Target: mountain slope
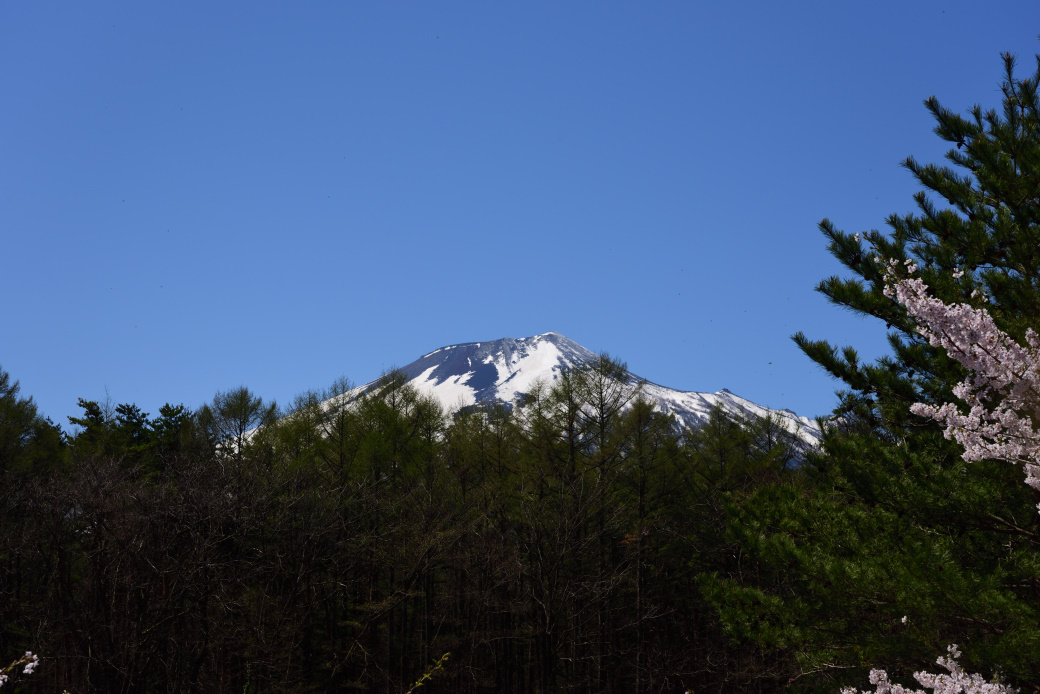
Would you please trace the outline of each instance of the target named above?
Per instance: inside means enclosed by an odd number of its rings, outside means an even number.
[[[564,370],[590,363],[598,357],[594,353],[559,333],[550,332],[532,337],[457,344],[440,348],[399,369],[420,392],[431,395],[450,411],[474,404],[497,401],[511,403],[539,380],[551,382]],[[696,426],[706,421],[711,410],[717,403],[727,412],[737,416],[754,416],[777,415],[789,431],[797,431],[803,440],[811,444],[819,440],[820,432],[816,422],[787,410],[770,410],[725,390],[714,393],[680,391],[642,380],[630,374],[631,383],[643,381],[642,393],[662,411],[673,414],[687,426]],[[361,387],[367,390],[374,382]]]

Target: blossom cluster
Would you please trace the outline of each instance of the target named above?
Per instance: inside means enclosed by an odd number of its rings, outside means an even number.
[[[956,385],[952,392],[968,406],[966,414],[956,403],[946,403],[939,406],[917,403],[910,408],[916,414],[934,419],[945,425],[944,436],[964,446],[964,460],[1002,459],[1023,465],[1028,485],[1040,491],[1040,436],[1033,419],[1040,405],[1040,339],[1032,329],[1026,331],[1024,347],[1000,329],[987,311],[964,303],[948,304],[928,295],[926,284],[913,276],[917,266],[911,261],[905,261],[907,277],[897,278],[898,261],[889,260],[885,269],[885,294],[899,302],[916,322],[918,332],[934,346],[940,348],[969,371],[968,377]]]
[[[38,666],[39,660],[38,656],[30,651],[26,651],[24,655],[0,671],[0,686],[2,686],[10,680],[10,673],[23,665],[22,675],[31,675]]]
[[[930,689],[935,694],[1015,694],[1018,690],[996,682],[988,682],[980,675],[966,673],[956,660],[961,654],[955,643],[948,647],[949,657],[941,656],[937,659],[937,663],[946,670],[948,674],[933,674],[921,671],[914,674],[915,678],[925,689],[911,689],[890,682],[886,671],[878,669],[870,670],[870,683],[876,686],[874,692],[856,690],[851,687],[846,687],[841,690],[841,694],[927,694],[926,689]]]

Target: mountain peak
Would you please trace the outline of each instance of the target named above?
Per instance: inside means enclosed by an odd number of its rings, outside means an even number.
[[[442,347],[429,353],[400,369],[410,383],[420,391],[435,398],[449,411],[484,402],[513,403],[519,395],[528,393],[537,381],[552,382],[562,371],[593,363],[598,355],[558,332],[551,331],[530,337],[464,343]],[[642,393],[662,411],[673,415],[685,425],[696,426],[706,421],[712,409],[717,405],[736,416],[754,416],[775,415],[790,431],[798,431],[801,438],[811,444],[819,440],[820,432],[814,421],[785,410],[770,410],[723,389],[715,393],[680,391],[644,381],[632,375],[632,382],[643,382]]]

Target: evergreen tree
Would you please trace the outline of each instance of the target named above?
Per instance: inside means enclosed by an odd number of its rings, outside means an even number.
[[[150,426],[154,433],[155,442],[161,455],[173,454],[181,450],[186,439],[190,437],[194,419],[190,410],[182,404],[176,406],[166,403],[159,410],[158,416],[150,422]]]
[[[34,464],[54,462],[62,443],[60,429],[39,413],[32,397],[24,398],[19,396],[20,388],[18,381],[12,379],[9,373],[0,368],[0,473],[19,470],[28,471]]]
[[[1018,339],[1040,319],[1040,108],[1037,97],[1038,72],[1025,80],[1014,77],[1014,58],[1005,55],[1001,110],[972,109],[967,116],[957,115],[932,98],[924,103],[937,122],[935,133],[951,145],[947,165],[923,165],[911,158],[904,163],[926,190],[915,196],[918,212],[888,218],[889,233],[848,234],[826,220],[820,225],[832,252],[854,276],[824,279],[818,289],[837,305],[887,324],[892,353],[871,364],[862,362],[852,347],[842,348],[798,334],[794,341],[815,361],[846,385],[819,454],[809,460],[800,479],[764,489],[730,509],[732,534],[745,553],[746,572],[709,588],[731,633],[789,654],[798,686],[831,688],[834,681],[857,681],[870,663],[885,663],[901,675],[930,666],[950,642],[974,644],[965,664],[972,671],[1002,670],[1017,682],[1040,682],[1040,616],[1039,528],[1033,492],[1016,481],[1021,474],[1000,463],[964,463],[959,447],[944,439],[938,425],[909,412],[913,402],[939,404],[955,400],[951,388],[965,376],[965,370],[921,338],[906,311],[884,293],[884,267],[874,257],[914,263],[937,297],[951,304],[985,294],[996,324]]]

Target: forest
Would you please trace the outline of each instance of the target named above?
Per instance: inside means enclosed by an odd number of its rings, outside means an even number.
[[[37,671],[12,682],[26,692],[411,692],[419,686],[446,692],[831,692],[865,685],[871,667],[907,682],[958,643],[963,667],[1027,692],[1040,690],[1040,493],[1022,480],[1036,448],[1009,454],[967,440],[965,431],[1002,443],[1000,425],[1031,436],[1040,393],[1014,389],[1040,373],[1040,360],[1024,347],[1009,385],[983,389],[980,368],[928,333],[931,317],[899,291],[893,268],[908,268],[938,305],[983,313],[1011,344],[1034,345],[1040,309],[1040,71],[1022,80],[1007,55],[999,108],[958,114],[929,99],[937,135],[950,145],[947,164],[904,163],[922,186],[915,212],[888,217],[886,232],[846,233],[825,219],[819,229],[848,276],[824,278],[818,289],[838,307],[872,318],[889,335],[890,354],[867,363],[850,347],[799,334],[793,339],[840,387],[819,448],[806,450],[774,420],[736,420],[717,410],[700,428],[687,429],[656,411],[624,377],[625,364],[607,355],[539,386],[517,403],[447,413],[392,371],[362,395],[343,380],[281,408],[240,386],[197,408],[167,404],[154,416],[131,404],[79,400],[81,414],[60,427],[40,412],[12,375],[0,370],[0,655],[39,654]],[[971,429],[989,411],[993,427]]]

